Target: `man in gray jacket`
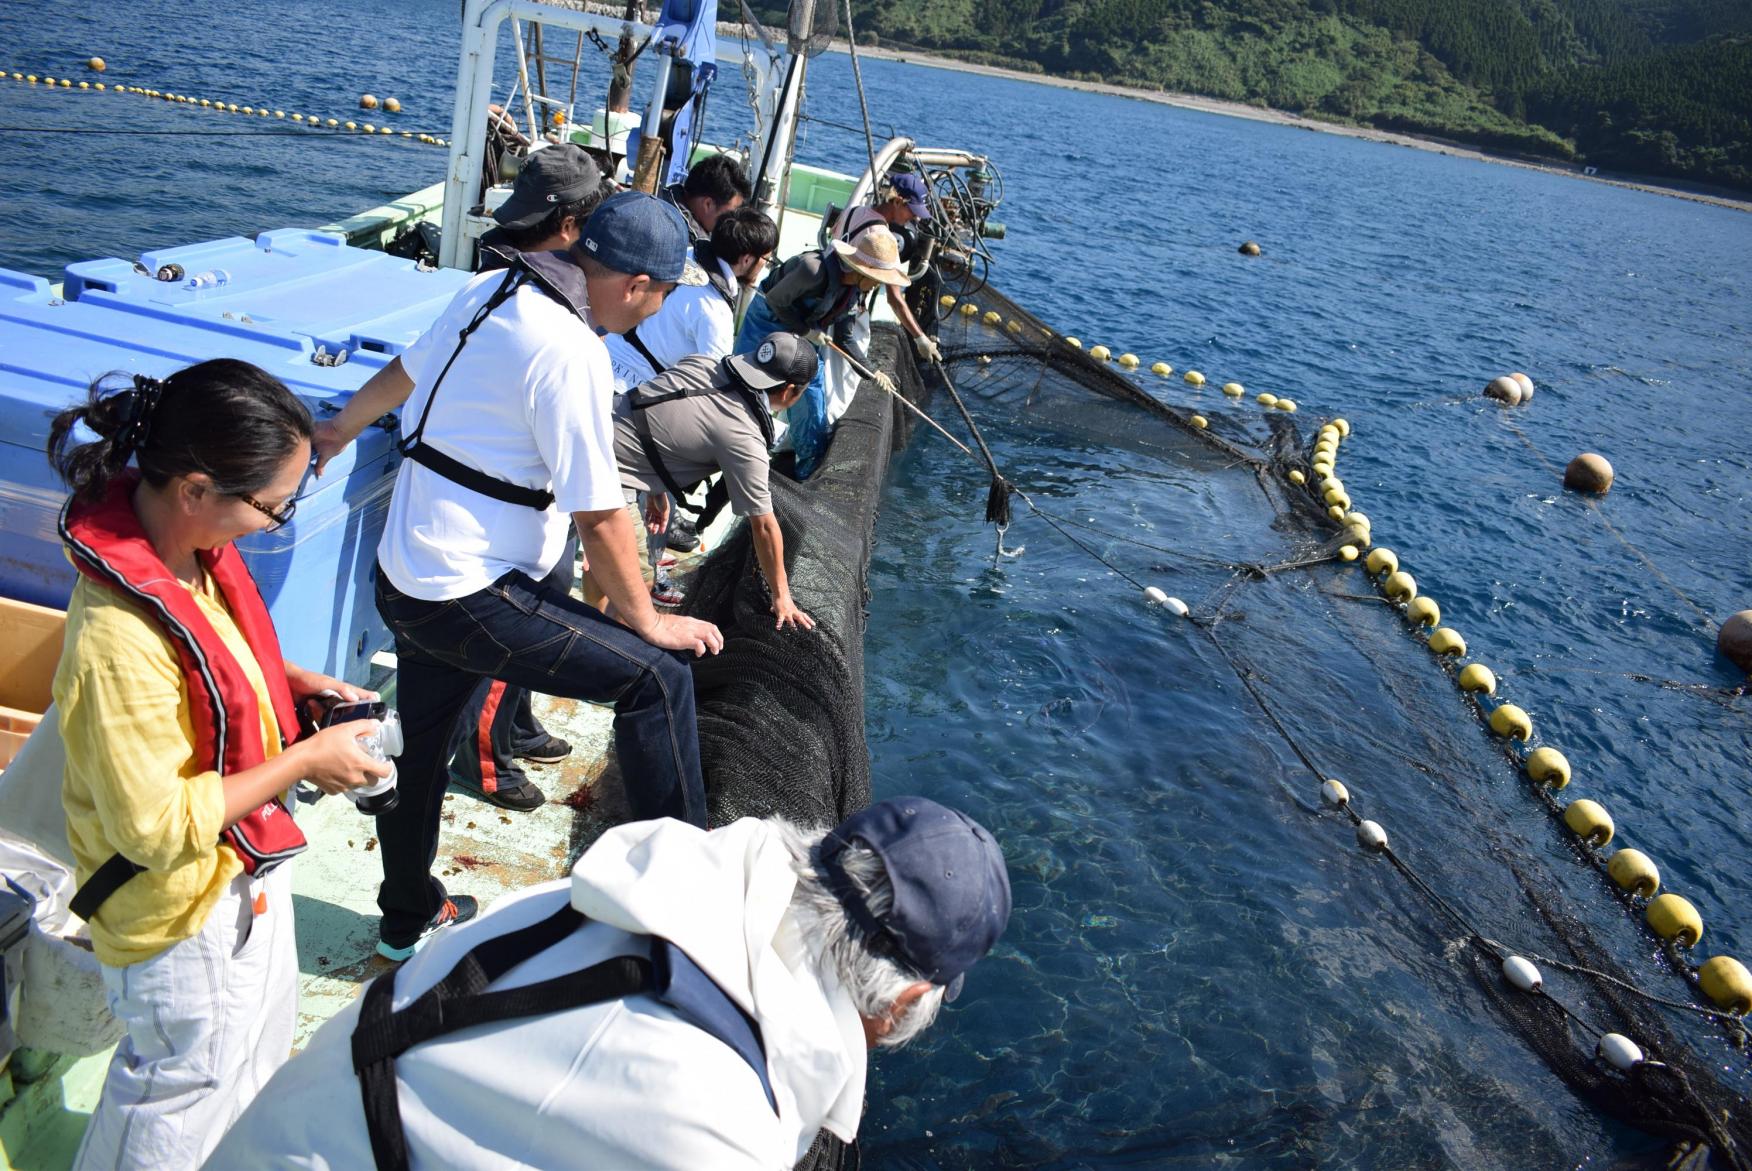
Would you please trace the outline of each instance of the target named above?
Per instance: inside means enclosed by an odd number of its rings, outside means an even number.
[[[776,626],[812,629],[815,622],[794,603],[790,593],[781,531],[774,514],[769,485],[770,449],[774,439],[774,414],[797,402],[818,369],[815,347],[794,333],[773,332],[749,352],[718,359],[694,354],[627,392],[616,404],[615,451],[623,491],[636,526],[653,535],[647,543],[647,562],[652,545],[661,550],[670,515],[670,497],[684,498],[686,486],[721,471],[734,514],[746,519],[751,528],[757,558],[771,593]],[[638,496],[646,497],[646,507],[641,517]]]

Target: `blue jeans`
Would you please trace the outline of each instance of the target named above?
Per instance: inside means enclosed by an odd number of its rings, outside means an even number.
[[[545,743],[550,736],[533,715],[530,690],[496,679],[482,678],[478,682],[453,726],[449,753],[451,774],[463,787],[489,794],[523,785],[528,779],[515,759],[520,752]],[[557,563],[541,583],[569,595],[573,583],[578,539],[573,535]]]
[[[685,656],[653,646],[619,623],[563,591],[514,570],[479,592],[443,603],[413,599],[391,586],[379,566],[376,578],[376,606],[395,637],[398,658],[397,697],[407,747],[398,762],[400,799],[396,808],[376,820],[385,878],[379,893],[382,938],[399,945],[412,940],[444,904],[445,888],[430,872],[436,856],[452,726],[482,677],[496,679],[548,695],[615,705],[613,740],[634,818],[672,817],[704,827],[706,807],[699,757],[692,675]]]
[[[796,455],[795,479],[805,479],[816,469],[832,437],[832,429],[827,419],[824,377],[826,362],[818,347],[818,364],[816,373],[799,401],[784,412],[789,436]],[[767,334],[787,329],[772,315],[763,294],[758,294],[750,301],[733,352],[740,354],[754,351]]]

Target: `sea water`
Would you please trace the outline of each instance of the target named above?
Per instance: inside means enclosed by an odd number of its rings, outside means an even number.
[[[1721,694],[1740,679],[1713,651],[1713,622],[1751,605],[1752,217],[1735,211],[1509,167],[1091,94],[866,59],[862,66],[878,143],[893,129],[989,152],[1007,180],[996,282],[1059,331],[1248,387],[1243,403],[1145,377],[1156,393],[1262,435],[1254,392],[1294,397],[1303,426],[1340,413],[1354,424],[1340,471],[1359,508],[1577,771],[1576,793],[1599,799],[1705,917],[1707,950],[1752,957],[1747,708]],[[1653,1144],[1586,1108],[1505,1026],[1451,960],[1426,908],[1314,809],[1311,780],[1245,703],[1223,664],[1122,580],[1024,512],[1006,539],[1026,552],[995,564],[980,472],[923,432],[895,467],[879,524],[866,661],[867,712],[877,794],[923,793],[967,809],[996,831],[1010,855],[1017,909],[1007,937],[935,1028],[911,1049],[875,1059],[864,1134],[870,1166],[1543,1166],[1612,1164]],[[0,82],[0,265],[54,277],[65,262],[343,217],[441,178],[444,152],[407,141],[337,137],[125,95],[37,90]],[[0,18],[7,68],[83,79],[86,56],[108,58],[105,80],[363,122],[358,93],[399,97],[407,111],[392,124],[448,136],[457,39],[453,4],[183,4],[11,5]],[[1262,552],[1273,544],[1220,479],[994,414],[987,434],[1008,474],[1067,515],[1160,547]],[[863,166],[858,107],[845,57],[817,59],[800,157],[847,170]],[[1408,802],[1401,848],[1468,894],[1492,890],[1487,851],[1442,837],[1435,801]],[[1143,545],[1095,538],[1109,560],[1196,605],[1211,582]],[[1611,458],[1619,481],[1597,508],[1560,488],[1561,465],[1583,449]],[[1533,850],[1565,849],[1507,774],[1487,793]],[[723,69],[707,137],[747,133],[736,70]],[[1539,395],[1513,412],[1480,401],[1483,383],[1511,369],[1531,374]],[[1342,736],[1351,681],[1340,676],[1299,728]],[[1344,656],[1316,633],[1296,635],[1285,654]],[[1347,779],[1362,795],[1409,788],[1385,773]],[[1578,915],[1624,918],[1598,884]],[[1460,704],[1431,714],[1473,735]]]

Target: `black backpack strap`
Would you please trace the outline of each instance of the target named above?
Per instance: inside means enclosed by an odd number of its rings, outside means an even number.
[[[686,495],[690,489],[682,486],[669,470],[654,440],[646,412],[653,407],[706,391],[701,388],[685,388],[660,394],[646,393],[646,382],[629,391],[626,398],[635,435],[648,462],[679,508],[690,515],[697,516],[702,509],[687,502]],[[636,329],[624,335],[635,348],[655,365],[656,361],[636,336]],[[659,373],[664,369],[657,366]]]
[[[118,852],[108,859],[77,889],[69,903],[70,909],[82,920],[89,921],[105,901],[137,874],[142,872],[147,868],[131,861]]]
[[[664,373],[669,367],[660,362],[644,342],[638,335],[636,326],[621,335],[652,368],[654,375]],[[668,401],[665,399],[659,399],[655,401]]]
[[[509,299],[527,279],[550,295],[554,295],[545,282],[532,277],[531,270],[517,257],[513,257],[503,281],[459,334],[459,341],[431,388],[415,428],[397,444],[404,457],[425,467],[442,477],[480,494],[509,503],[545,512],[556,499],[550,490],[532,488],[503,481],[435,449],[423,442],[423,435],[440,386],[471,336],[493,311]]]
[[[771,1109],[778,1110],[758,1025],[673,943],[643,936],[651,954],[621,956],[532,985],[492,992],[485,989],[513,968],[563,940],[586,921],[568,902],[547,919],[486,941],[469,951],[443,979],[399,1012],[393,1009],[395,972],[386,973],[366,988],[359,1019],[351,1039],[353,1066],[360,1080],[366,1124],[375,1164],[379,1171],[411,1171],[410,1157],[400,1113],[394,1065],[396,1058],[419,1043],[478,1025],[554,1013],[651,992],[686,1021],[725,1042],[757,1072]]]
[[[651,402],[633,405],[631,417],[632,425],[642,451],[651,467],[675,502],[677,507],[694,516],[701,510],[687,502],[686,495],[688,490],[681,485],[668,468],[654,440],[646,412],[652,404],[686,396],[682,393],[659,397]]]
[[[392,1010],[395,972],[380,977],[368,988],[351,1041],[354,1068],[360,1079],[365,1117],[374,1160],[379,1171],[408,1171],[410,1163],[394,1070],[395,1059],[413,1046],[458,1030],[492,1022],[553,1013],[649,991],[654,985],[651,961],[643,956],[622,956],[536,984],[495,992],[484,991],[493,980],[562,940],[585,921],[569,903],[546,920],[484,942],[465,955],[445,978],[401,1011]]]

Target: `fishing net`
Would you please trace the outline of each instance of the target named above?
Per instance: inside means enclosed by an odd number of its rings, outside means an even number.
[[[1219,521],[1206,532],[1192,515],[1172,546],[1106,530],[1078,516],[1071,501],[1018,492],[1027,511],[1135,585],[1166,576],[1191,605],[1191,629],[1252,708],[1249,733],[1279,741],[1315,785],[1339,775],[1361,785],[1366,797],[1312,815],[1357,822],[1376,815],[1404,836],[1383,853],[1423,905],[1431,942],[1456,981],[1465,981],[1579,1097],[1623,1123],[1675,1141],[1674,1164],[1752,1168],[1752,1078],[1743,1027],[1695,992],[1696,973],[1685,956],[1609,905],[1616,900],[1634,914],[1641,906],[1605,878],[1603,855],[1561,828],[1559,802],[1520,775],[1520,757],[1487,732],[1482,709],[1455,690],[1452,668],[1422,647],[1422,631],[1337,552],[1355,533],[1329,514],[1293,413],[1270,411],[1196,417],[1150,396],[1139,382],[1079,349],[990,286],[947,310],[938,329],[949,379],[984,426],[1042,426],[1207,473]],[[1633,1037],[1648,1059],[1621,1071],[1595,1055],[1605,1032]],[[1525,993],[1506,981],[1501,962],[1512,953],[1536,959],[1546,982],[1540,994]],[[902,390],[922,397],[926,380],[903,353]],[[1460,855],[1444,847],[1456,840],[1470,843]]]
[[[801,483],[776,474],[771,478],[774,512],[782,531],[793,593],[807,599],[814,630],[775,630],[770,595],[760,571],[748,525],[737,526],[690,578],[684,612],[717,624],[725,635],[724,651],[694,664],[702,760],[713,824],[777,813],[805,825],[834,825],[870,801],[869,757],[864,735],[863,653],[867,573],[880,490],[892,454],[910,431],[890,398],[871,386],[857,396],[841,421],[817,474]],[[899,349],[892,333],[879,330],[873,342],[873,360],[892,365]]]
[[[953,425],[945,398],[963,399],[975,423],[1011,434],[1033,427],[1167,460],[1208,480],[1215,507],[1189,511],[1170,542],[1102,530],[1064,492],[1018,484],[1016,517],[1042,521],[1135,586],[1166,576],[1193,607],[1184,631],[1245,713],[1244,735],[1307,773],[1307,790],[1293,797],[1322,832],[1346,838],[1362,816],[1379,817],[1396,835],[1381,857],[1403,879],[1401,903],[1461,1009],[1497,1014],[1577,1096],[1621,1122],[1674,1142],[1670,1166],[1752,1168],[1751,1076],[1741,1026],[1694,993],[1695,973],[1681,953],[1659,947],[1634,918],[1609,907],[1614,897],[1638,909],[1603,876],[1603,857],[1561,828],[1556,800],[1521,777],[1517,757],[1484,730],[1482,710],[1457,691],[1446,660],[1432,660],[1416,628],[1338,553],[1348,536],[1315,493],[1311,462],[1294,415],[1275,411],[1197,420],[1071,344],[989,286],[972,314],[953,306],[939,326],[947,380],[921,370],[895,329],[877,326],[871,352],[910,403]],[[746,525],[706,560],[691,583],[686,611],[725,630],[725,652],[695,665],[701,744],[713,823],[777,812],[808,823],[834,823],[870,800],[863,680],[866,586],[880,488],[891,458],[923,424],[914,413],[867,383],[841,422],[819,474],[802,484],[775,478],[774,498],[797,592],[818,622],[814,632],[776,631]],[[1624,1071],[1595,1056],[1598,1039],[1608,1031],[1633,1037],[1648,1059]],[[1512,987],[1501,966],[1509,953],[1534,959],[1546,979],[1537,995]],[[1322,781],[1342,776],[1359,787],[1355,801],[1335,810],[1308,798]],[[857,1152],[823,1135],[802,1167],[852,1166]],[[1332,702],[1333,679],[1345,680],[1341,703]]]

